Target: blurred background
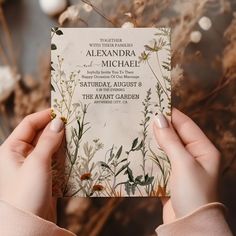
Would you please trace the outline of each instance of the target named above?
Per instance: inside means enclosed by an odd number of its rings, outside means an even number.
[[[172,27],[172,71],[173,105],[189,115],[204,131],[222,153],[221,186],[220,190],[222,202],[228,207],[228,222],[236,235],[236,111],[236,0],[101,0],[77,0],[72,1],[60,0],[0,0],[0,145],[12,130],[27,114],[50,107],[50,27],[54,26],[73,27],[122,27],[126,28],[139,27],[151,27],[168,26]],[[140,236],[152,236],[156,227],[161,224],[161,204],[157,198],[115,198],[103,199],[74,198],[70,199],[60,199],[58,206],[58,213],[59,225],[68,229],[81,236],[135,235]]]

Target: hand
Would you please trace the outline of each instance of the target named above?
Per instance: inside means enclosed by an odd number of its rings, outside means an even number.
[[[195,123],[188,117],[176,109],[173,109],[172,118],[172,124],[162,115],[158,115],[155,117],[154,128],[154,132],[157,142],[161,148],[165,151],[169,158],[172,166],[172,170],[169,182],[171,197],[164,200],[163,215],[164,223],[168,223],[185,216],[200,207],[204,205],[218,200],[217,190],[220,161],[220,153]]]
[[[56,201],[53,201],[52,194],[52,186],[51,163],[52,158],[59,148],[63,139],[64,133],[63,122],[57,118],[50,122],[50,110],[46,110],[41,112],[35,113],[26,117],[12,133],[4,143],[0,147],[0,199],[13,205],[18,208],[32,213],[48,220],[52,220],[55,216],[55,205]]]

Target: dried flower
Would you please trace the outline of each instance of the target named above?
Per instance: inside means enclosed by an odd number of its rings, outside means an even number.
[[[144,50],[141,54],[141,56],[139,56],[140,63],[141,62],[146,62],[149,58],[150,53],[146,53]]]
[[[123,28],[134,28],[134,24],[131,22],[126,22],[120,27]]]
[[[200,31],[193,31],[192,33],[191,31],[190,37],[190,41],[194,43],[199,43],[201,41],[202,35]]]
[[[130,12],[127,12],[123,15],[129,16],[127,17],[132,18],[132,13]]]
[[[70,6],[60,15],[58,20],[60,25],[63,25],[65,21],[67,21],[68,20],[73,22],[81,20],[80,19],[80,5],[73,5],[71,6]]]
[[[91,12],[93,10],[92,6],[86,3],[83,5],[83,9],[87,12]]]
[[[228,43],[224,50],[223,55],[222,62],[224,74],[225,74],[227,78],[234,79],[236,79],[236,37],[236,33],[235,29],[236,25],[236,14],[235,12],[234,17],[231,23],[225,32],[225,38],[228,42]]]
[[[92,188],[93,192],[98,191],[102,191],[104,188],[102,185],[98,184],[94,185]]]
[[[160,51],[166,44],[166,43],[161,37],[160,40],[159,39],[158,44],[156,40],[155,39],[153,45],[146,45],[144,46],[147,51],[156,52]]]
[[[67,118],[63,117],[61,117],[61,120],[65,123],[63,124],[67,124],[68,120],[67,122]]]
[[[81,174],[80,179],[81,181],[85,180],[89,180],[91,177],[91,173],[86,173],[82,175]]]
[[[178,90],[180,88],[182,80],[183,80],[183,70],[179,65],[178,63],[176,66],[172,68],[171,72],[172,82],[172,88]]]
[[[54,119],[56,116],[56,114],[52,108],[51,110],[51,119]]]
[[[212,23],[211,19],[205,16],[203,16],[203,18],[202,16],[198,22],[199,26],[204,30],[206,31],[210,29],[212,25]]]
[[[7,99],[10,94],[11,94],[15,87],[16,83],[20,78],[20,76],[19,75],[15,75],[11,68],[8,66],[1,66],[0,69],[0,102],[1,102]]]

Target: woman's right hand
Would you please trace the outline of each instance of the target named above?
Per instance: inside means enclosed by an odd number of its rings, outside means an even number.
[[[196,124],[188,117],[176,109],[173,109],[172,116],[172,124],[162,115],[156,115],[154,125],[154,132],[157,142],[161,148],[165,151],[169,158],[172,166],[172,170],[169,183],[171,198],[164,199],[163,217],[164,223],[169,223],[179,218],[186,216],[198,208],[209,203],[216,202],[218,199],[218,195],[217,191],[219,171],[220,161],[220,153]]]

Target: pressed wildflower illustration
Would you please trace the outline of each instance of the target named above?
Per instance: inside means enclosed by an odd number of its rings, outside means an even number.
[[[152,117],[157,112],[161,112],[170,117],[171,106],[170,63],[170,29],[143,29],[150,33],[142,39],[143,49],[139,47],[140,54],[136,56],[140,66],[139,72],[124,70],[120,73],[142,73],[149,76],[145,81],[143,76],[136,77],[141,81],[131,83],[139,85],[140,93],[134,97],[139,99],[132,101],[115,100],[116,94],[115,89],[112,85],[112,77],[98,77],[102,74],[119,73],[119,70],[113,68],[104,70],[99,62],[99,58],[94,57],[92,62],[90,61],[79,63],[71,61],[70,58],[74,56],[74,61],[78,58],[86,61],[83,52],[84,48],[89,47],[87,42],[80,37],[72,37],[70,33],[86,33],[98,38],[110,33],[108,29],[100,29],[96,31],[89,29],[66,29],[52,28],[52,37],[51,89],[52,93],[52,119],[58,116],[63,120],[66,126],[65,163],[64,170],[61,163],[53,163],[54,183],[54,191],[55,195],[70,197],[74,196],[93,197],[147,196],[164,196],[169,195],[167,184],[170,173],[170,162],[165,153],[153,144],[152,133]],[[82,51],[69,50],[70,42],[76,42],[81,43]],[[128,97],[133,94],[126,88],[121,87],[119,91],[125,92],[121,97]],[[99,88],[98,80],[105,86],[104,80],[109,78],[108,88]],[[96,102],[94,97],[103,98],[100,104]],[[105,101],[114,92],[113,100]],[[122,33],[117,31],[113,35],[119,34],[122,39]],[[117,77],[122,81],[123,77]],[[131,88],[135,91],[139,88]],[[87,76],[91,74],[96,76]]]
[[[159,36],[158,41],[154,38],[152,42],[148,45],[144,45],[145,51],[141,52],[140,61],[145,62],[148,66],[150,70],[157,82],[155,88],[157,97],[155,107],[157,107],[157,112],[164,113],[167,117],[171,115],[171,100],[170,96],[171,92],[171,80],[170,76],[171,66],[170,36],[170,28],[159,28],[157,33],[154,35]],[[152,187],[152,195],[158,196],[162,196],[167,194],[167,185],[170,173],[170,162],[167,155],[161,150],[159,150],[158,154],[156,153],[149,147],[150,154],[149,155],[150,157],[158,167],[161,173],[160,177],[157,177],[157,179]],[[166,60],[162,61],[159,56],[159,51],[165,50],[167,54]],[[150,60],[155,60],[156,58],[155,68],[151,65]],[[167,100],[167,105],[165,104]]]
[[[171,66],[171,62],[170,39],[170,29],[168,28],[159,28],[157,33],[154,35],[159,36],[158,42],[156,38],[154,38],[150,45],[146,45],[144,46],[145,50],[141,54],[139,58],[140,58],[140,62],[145,62],[148,66],[154,77],[157,81],[156,88],[156,92],[158,96],[157,102],[156,106],[157,106],[160,112],[164,112],[165,109],[170,110],[171,108],[171,100],[170,96],[171,92],[171,80],[170,76]],[[159,56],[159,52],[163,50],[165,50],[168,56],[166,60],[162,62]],[[151,65],[150,60],[154,60],[152,59],[156,59],[155,68]],[[167,108],[161,103],[165,100],[163,99],[167,99],[168,103],[168,104]],[[172,115],[167,111],[164,113],[168,116]],[[163,70],[168,72],[168,74],[164,74]]]

